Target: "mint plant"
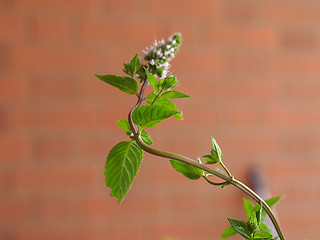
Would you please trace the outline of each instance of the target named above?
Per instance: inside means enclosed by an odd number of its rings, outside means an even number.
[[[117,88],[127,94],[136,95],[138,101],[129,112],[127,119],[121,119],[117,121],[118,125],[130,139],[119,143],[111,149],[107,157],[105,168],[105,178],[106,186],[111,188],[111,196],[117,198],[119,203],[123,201],[130,188],[142,162],[144,152],[169,159],[173,168],[188,178],[194,180],[202,178],[212,185],[224,187],[232,185],[238,188],[251,197],[258,204],[254,205],[250,200],[244,199],[244,204],[247,221],[242,221],[228,218],[230,225],[220,236],[225,238],[237,233],[246,239],[254,240],[259,239],[269,240],[278,238],[285,239],[271,209],[281,197],[275,197],[265,201],[248,187],[233,176],[222,160],[223,156],[220,148],[215,139],[211,136],[212,147],[209,153],[202,156],[195,161],[185,156],[157,149],[151,146],[153,142],[146,129],[154,127],[166,119],[173,117],[182,120],[182,113],[171,100],[187,98],[191,96],[174,89],[180,84],[176,77],[169,72],[170,62],[177,53],[182,40],[180,34],[175,34],[166,40],[156,41],[151,47],[144,50],[144,57],[142,62],[138,52],[130,62],[124,63],[123,72],[128,76],[104,75],[94,75],[99,79]],[[270,230],[264,222],[267,216],[269,216],[279,236],[273,236]],[[145,91],[148,86],[152,90],[150,94],[145,95]],[[217,177],[222,180],[218,183],[211,177]]]

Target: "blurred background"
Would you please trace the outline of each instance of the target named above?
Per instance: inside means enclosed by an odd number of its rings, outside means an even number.
[[[156,147],[195,158],[209,153],[211,148],[210,135],[216,138],[224,153],[224,161],[236,178],[250,184],[250,169],[257,167],[264,173],[272,196],[285,195],[276,209],[285,235],[289,240],[317,239],[320,225],[320,161],[320,28],[320,2],[315,0],[306,1],[278,0],[261,1],[247,0],[161,0],[0,0],[0,193],[0,240],[31,240],[106,239],[111,240],[134,239],[163,239],[167,236],[188,240],[219,239],[220,234],[228,225],[226,217],[245,219],[242,203],[243,193],[231,186],[223,189],[209,185],[204,180],[192,181],[174,171],[167,160],[145,154],[143,163],[130,191],[121,205],[110,194],[104,183],[104,164],[108,152],[117,142],[128,139],[116,124],[116,120],[126,117],[137,98],[125,94],[95,78],[93,74],[122,74],[122,62],[127,61],[155,40],[168,37],[175,32],[182,32],[183,44],[170,69],[182,83],[177,89],[193,96],[189,99],[175,101],[184,114],[184,120],[168,120],[150,131]]]

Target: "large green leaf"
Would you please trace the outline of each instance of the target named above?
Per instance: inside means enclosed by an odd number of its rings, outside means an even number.
[[[247,239],[250,239],[250,234],[251,236],[250,230],[249,230],[246,222],[241,221],[233,219],[227,218],[229,222],[236,232],[238,233]]]
[[[162,96],[172,99],[179,98],[188,98],[192,96],[188,95],[187,95],[181,92],[177,91],[169,91],[164,93],[163,92]]]
[[[152,127],[158,124],[162,121],[178,113],[178,111],[168,108],[156,105],[150,105],[146,106],[141,106],[135,109],[132,115],[133,121],[138,125],[142,127]]]
[[[199,177],[203,176],[204,172],[203,170],[186,163],[178,161],[179,160],[170,160],[171,165],[179,172],[190,179],[191,179],[195,180],[201,178]]]
[[[109,153],[107,159],[105,167],[105,177],[106,185],[112,189],[110,196],[118,198],[118,202],[121,203],[130,188],[133,181],[137,173],[141,163],[143,154],[142,150],[134,140],[129,141],[124,141],[119,143],[112,148]]]
[[[116,87],[122,91],[129,94],[137,94],[139,86],[136,80],[130,77],[125,77],[113,75],[97,75],[95,74],[96,77],[105,82],[115,87]]]

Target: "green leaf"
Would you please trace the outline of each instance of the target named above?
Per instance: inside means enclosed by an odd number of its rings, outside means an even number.
[[[154,105],[162,106],[170,109],[174,111],[177,111],[178,113],[174,115],[174,117],[180,120],[183,120],[182,114],[181,113],[172,101],[167,98],[163,97],[159,97],[161,98],[158,98],[156,102],[155,101]],[[148,102],[149,104],[149,100],[145,100]]]
[[[161,90],[164,91],[169,90],[171,88],[175,87],[177,84],[177,80],[175,76],[169,76],[164,79],[163,80],[161,83]]]
[[[265,200],[265,201],[270,208],[273,208],[278,201],[281,200],[283,196],[276,196],[278,197],[273,197],[269,199]]]
[[[247,218],[250,218],[251,216],[255,211],[255,207],[253,203],[247,199],[245,198],[243,198],[243,204],[245,209],[245,213]]]
[[[117,125],[122,128],[127,135],[130,135],[131,134],[131,130],[128,120],[124,119],[121,119],[117,121]]]
[[[251,216],[249,219],[248,217],[247,228],[250,232],[251,233],[255,234],[255,233],[259,232],[260,228],[259,229],[258,222],[256,217],[256,213],[254,212]]]
[[[122,91],[129,94],[137,94],[138,90],[138,84],[136,80],[130,77],[124,77],[113,75],[97,75],[95,74],[96,77],[105,82],[115,87],[116,87]]]
[[[142,127],[150,127],[148,128],[155,126],[161,122],[162,121],[178,113],[178,112],[169,108],[164,107],[156,105],[149,105],[147,106],[141,106],[135,109],[132,115],[133,121],[138,125]]]
[[[146,130],[142,129],[141,134],[141,138],[143,141],[145,143],[149,145],[152,145],[153,143],[153,142],[149,134]]]
[[[218,162],[217,159],[213,159],[211,155],[205,155],[201,157],[205,158],[207,164],[214,164]]]
[[[136,74],[140,72],[141,67],[141,63],[140,58],[138,52],[129,63],[123,63],[123,64],[125,68],[123,71],[132,77]]]
[[[251,235],[250,231],[247,227],[247,223],[245,222],[233,219],[227,218],[229,222],[236,232],[238,233],[247,239],[250,239],[250,235]]]
[[[271,233],[272,230],[264,223],[262,222],[260,225],[260,230],[262,231]]]
[[[170,160],[171,165],[179,172],[181,173],[188,178],[191,179],[195,180],[201,178],[199,177],[203,176],[204,172],[203,170],[186,163],[178,161],[179,160]]]
[[[130,188],[133,181],[137,173],[141,163],[143,154],[142,150],[135,141],[131,140],[132,141],[124,141],[119,143],[112,148],[109,153],[107,159],[105,167],[105,176],[106,186],[112,189],[110,196],[118,198],[118,202],[121,203]]]
[[[257,206],[258,206],[258,210],[255,211],[256,219],[257,219],[257,223],[260,227],[262,220],[262,207],[259,203]]]
[[[159,91],[159,83],[158,81],[153,74],[149,72],[146,68],[144,68],[147,75],[148,80],[150,84],[154,90],[155,93],[158,93]]]
[[[211,158],[215,161],[220,162],[220,161],[222,158],[222,153],[220,148],[215,139],[211,136],[212,146],[211,154]]]
[[[154,100],[156,96],[156,94],[155,93],[151,93],[147,96],[146,101],[147,103],[151,105]]]
[[[265,200],[266,204],[272,209],[281,198],[282,200],[282,196],[276,196],[278,197],[273,197],[269,199]],[[266,219],[267,215],[266,211],[263,208],[261,215],[261,220],[264,221]],[[258,207],[257,205],[256,207]]]
[[[273,235],[267,232],[262,232],[254,235],[254,239],[261,239],[268,240],[273,238]]]
[[[192,96],[188,95],[187,95],[181,92],[177,91],[169,91],[164,93],[163,92],[162,96],[172,99],[179,98],[188,98]]]
[[[231,226],[229,226],[229,227],[225,229],[221,235],[221,238],[226,238],[231,236],[237,233],[233,227]]]

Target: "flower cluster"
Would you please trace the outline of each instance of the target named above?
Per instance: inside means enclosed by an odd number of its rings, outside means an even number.
[[[170,67],[169,61],[173,59],[178,49],[181,44],[182,39],[180,34],[178,33],[177,33],[169,37],[167,41],[163,40],[157,41],[156,40],[152,47],[148,48],[148,46],[143,52],[145,55],[145,59],[148,63],[150,71],[154,74],[157,74],[160,78],[164,78],[168,75],[168,71]]]

